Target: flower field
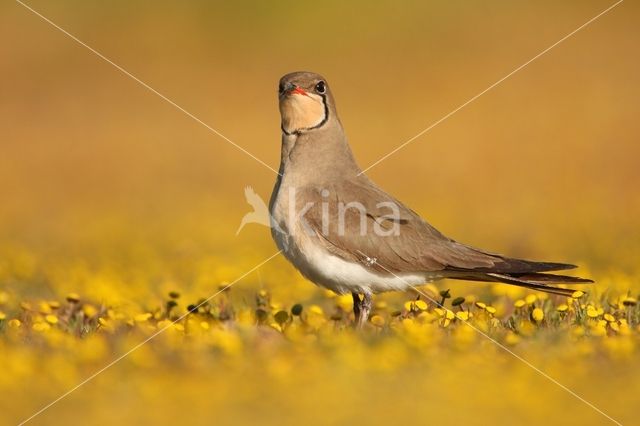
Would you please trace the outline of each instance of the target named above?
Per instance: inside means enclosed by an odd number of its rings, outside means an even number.
[[[610,1],[559,2],[555,1],[293,2],[29,1],[0,3],[0,357],[0,425],[268,425],[640,425],[640,166],[640,60],[639,3]],[[373,314],[363,331],[353,330],[352,297],[333,294],[308,282],[277,252],[268,229],[251,222],[236,232],[248,211],[244,190],[249,185],[262,200],[269,200],[280,158],[281,129],[277,95],[279,77],[297,70],[315,71],[326,77],[356,160],[372,180],[448,236],[472,246],[518,258],[579,264],[574,275],[595,280],[595,284],[576,286],[572,297],[549,296],[499,284],[438,281],[411,292],[375,295]]]
[[[1,268],[3,289],[0,293],[0,352],[3,423],[16,424],[88,378],[92,378],[31,421],[37,424],[63,424],[94,416],[104,422],[171,424],[185,420],[190,423],[341,424],[365,421],[372,424],[431,421],[456,424],[482,418],[493,424],[535,424],[549,419],[569,417],[580,424],[607,424],[607,415],[624,424],[632,424],[636,416],[630,408],[638,381],[637,360],[640,353],[640,310],[630,277],[606,277],[604,285],[584,286],[569,298],[529,292],[503,285],[464,285],[454,282],[430,284],[413,293],[377,296],[373,315],[364,331],[354,331],[351,295],[341,296],[313,287],[277,257],[236,283],[243,268],[215,267],[223,262],[210,256],[191,260],[188,269],[178,260],[147,253],[138,248],[106,263],[94,258],[92,267],[86,263],[40,265],[32,253],[7,251]],[[40,282],[61,290],[46,297],[29,295],[16,290],[27,282]],[[157,280],[171,273],[191,275],[184,280]]]

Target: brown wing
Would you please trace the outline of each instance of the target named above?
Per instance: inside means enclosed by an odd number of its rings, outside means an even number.
[[[325,188],[307,188],[302,190],[300,199],[316,202],[304,215],[304,220],[318,237],[328,251],[341,258],[352,261],[362,261],[366,256],[377,261],[370,267],[382,273],[453,271],[493,272],[498,273],[520,274],[573,268],[573,265],[530,261],[508,258],[476,249],[457,242],[445,236],[410,209],[377,187],[366,178],[358,181],[342,181]],[[329,195],[324,197],[321,190],[329,190]],[[323,222],[323,210],[329,213]]]

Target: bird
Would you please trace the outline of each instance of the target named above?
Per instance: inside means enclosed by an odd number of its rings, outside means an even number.
[[[239,227],[236,233],[236,237],[247,223],[255,223],[270,227],[272,222],[270,218],[269,210],[266,204],[260,196],[255,192],[251,186],[246,186],[244,192],[247,203],[253,207],[254,211],[245,214],[242,219]]]
[[[326,79],[317,73],[301,71],[284,75],[279,81],[278,92],[282,137],[280,166],[269,204],[272,237],[286,258],[310,281],[341,295],[351,293],[353,300],[354,326],[361,328],[367,323],[374,294],[390,291],[407,291],[436,280],[447,279],[502,283],[569,297],[575,289],[558,287],[552,284],[585,284],[594,282],[589,279],[549,273],[575,268],[571,263],[541,262],[508,257],[472,247],[445,236],[415,212],[383,190],[365,175],[356,162],[338,115],[334,98]]]

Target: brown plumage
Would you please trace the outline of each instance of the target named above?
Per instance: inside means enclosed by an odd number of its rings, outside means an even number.
[[[318,187],[308,187],[299,193],[303,202],[322,199],[321,190],[327,191],[335,197],[323,201],[330,215],[336,216],[340,204],[356,201],[366,207],[365,219],[368,223],[362,228],[372,230],[375,223],[384,228],[389,211],[376,207],[382,203],[393,203],[400,207],[400,216],[395,222],[399,228],[398,235],[380,235],[374,232],[360,233],[362,216],[358,210],[350,209],[345,211],[343,230],[338,221],[328,221],[328,232],[322,232],[322,203],[315,203],[304,216],[307,223],[318,236],[318,241],[332,254],[348,261],[363,262],[365,257],[375,258],[377,262],[369,267],[383,274],[394,274],[411,273],[416,271],[439,272],[446,278],[475,281],[500,282],[554,294],[571,295],[574,290],[550,286],[549,284],[591,284],[592,280],[562,275],[549,274],[545,272],[573,269],[576,265],[553,262],[541,262],[511,258],[477,249],[448,238],[399,201],[388,195],[362,175],[357,180],[339,181],[329,185],[325,183]]]
[[[574,290],[552,286],[555,284],[586,284],[592,280],[548,273],[576,267],[566,263],[538,262],[507,257],[468,246],[445,236],[413,211],[384,191],[366,177],[356,163],[337,115],[334,99],[326,80],[317,73],[300,72],[286,75],[280,81],[279,93],[283,135],[280,171],[271,199],[272,233],[277,244],[289,260],[311,281],[340,293],[351,292],[354,296],[354,311],[360,325],[366,319],[371,303],[371,294],[382,291],[403,290],[440,278],[504,283],[560,295],[570,295]],[[291,216],[292,211],[305,214]]]

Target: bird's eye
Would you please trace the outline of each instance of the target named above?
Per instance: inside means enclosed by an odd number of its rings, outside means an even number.
[[[316,92],[320,94],[324,94],[326,90],[326,86],[324,81],[321,81],[317,83],[315,87]]]

